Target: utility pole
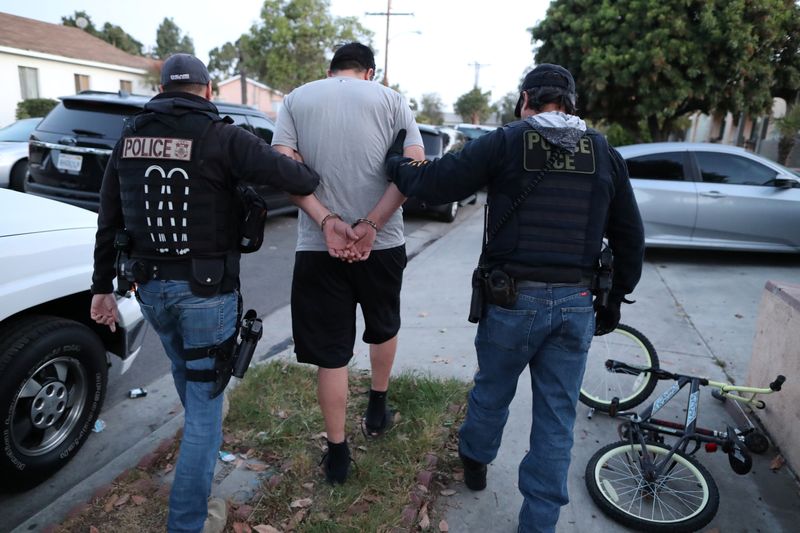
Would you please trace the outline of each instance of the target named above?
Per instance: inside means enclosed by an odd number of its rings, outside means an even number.
[[[413,16],[413,13],[399,13],[391,11],[391,0],[387,0],[387,9],[385,13],[378,12],[376,13],[364,13],[368,16],[386,16],[386,34],[385,39],[384,62],[384,73],[382,82],[384,86],[388,86],[388,60],[389,36],[390,16]]]
[[[490,66],[490,64],[481,64],[476,61],[467,65],[472,66],[473,66],[475,70],[474,88],[477,89],[479,86],[479,75],[481,67]]]
[[[247,105],[247,77],[245,65],[244,60],[244,53],[242,44],[240,39],[236,43],[238,51],[238,68],[240,76],[241,98],[241,105]]]

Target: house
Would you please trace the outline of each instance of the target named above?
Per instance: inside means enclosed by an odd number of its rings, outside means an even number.
[[[222,101],[248,105],[260,110],[272,119],[276,119],[284,98],[284,94],[252,79],[246,77],[246,102],[242,102],[241,76],[237,75],[218,83],[218,99]]]
[[[155,94],[160,61],[129,54],[98,38],[78,28],[49,23],[0,12],[0,79],[4,80],[4,90],[0,92],[0,127],[14,121],[17,103],[22,100],[32,98],[47,98],[56,99],[60,96],[74,94],[82,90],[121,91],[142,94]]]

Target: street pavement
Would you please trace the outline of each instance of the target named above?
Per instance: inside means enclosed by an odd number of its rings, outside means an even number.
[[[761,254],[754,256],[661,251],[648,254],[643,277],[632,298],[638,303],[624,307],[622,321],[644,333],[656,347],[664,369],[701,375],[713,380],[745,382],[761,292],[766,280],[796,281],[800,259]],[[440,239],[431,238],[432,226],[424,226],[406,238],[410,260],[406,270],[402,295],[402,325],[394,373],[411,372],[470,380],[477,368],[473,342],[476,326],[466,321],[470,294],[470,277],[480,250],[483,216],[478,209]],[[719,512],[707,528],[725,532],[795,532],[800,514],[800,488],[788,465],[774,472],[769,466],[778,451],[773,448],[762,456],[754,455],[754,470],[742,477],[730,470],[725,454],[698,452],[696,457],[709,469],[721,491]],[[531,397],[528,374],[522,374],[497,459],[489,466],[488,489],[476,493],[457,483],[455,496],[441,498],[451,532],[516,532],[517,516],[522,500],[517,488],[517,468],[528,447]],[[584,481],[584,470],[591,456],[604,445],[618,440],[617,421],[598,413],[588,419],[589,409],[580,404],[568,484],[571,502],[563,508],[557,532],[614,532],[627,530],[603,515],[590,499]],[[89,486],[74,488],[13,531],[30,532],[61,519],[75,502],[85,501],[94,489],[136,462],[181,424],[179,416],[170,419],[132,449],[86,481]],[[259,346],[260,359],[274,356],[292,360],[290,314],[287,306],[265,318],[265,334]],[[699,425],[722,430],[730,419],[722,406],[704,389],[699,408]],[[662,418],[685,417],[686,395],[684,391],[665,407]],[[368,347],[359,341],[352,364],[360,368],[369,368]],[[223,483],[215,485],[215,494],[225,496],[233,489]],[[175,402],[167,393],[161,401],[166,412]],[[787,387],[800,376],[787,376]],[[660,383],[655,394],[662,390],[671,383]]]

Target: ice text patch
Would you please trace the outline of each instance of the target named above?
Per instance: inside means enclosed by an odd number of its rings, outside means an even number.
[[[556,160],[551,172],[565,172],[581,174],[593,174],[595,170],[595,160],[594,147],[590,138],[584,136],[578,142],[577,149],[574,154],[562,153]],[[550,155],[552,147],[545,138],[536,131],[525,131],[524,139],[524,170],[529,171],[537,171],[543,168]]]

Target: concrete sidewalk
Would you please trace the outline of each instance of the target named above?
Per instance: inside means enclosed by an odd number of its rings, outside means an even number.
[[[758,276],[789,276],[797,273],[792,267],[757,266],[746,279],[732,273],[726,278],[717,275],[712,283],[702,272],[693,272],[690,280],[682,269],[695,269],[698,265],[663,265],[647,262],[638,290],[632,296],[638,303],[623,310],[623,321],[645,333],[655,345],[664,368],[726,382],[723,366],[741,383],[747,371],[758,299],[764,283]],[[402,298],[402,327],[394,372],[412,371],[470,380],[477,368],[473,343],[476,326],[466,321],[470,294],[470,277],[480,250],[483,212],[477,210],[465,221],[418,254],[406,269]],[[766,455],[754,456],[754,468],[747,476],[738,476],[729,468],[726,455],[698,452],[697,457],[710,471],[721,491],[719,512],[709,527],[724,531],[796,531],[800,513],[800,490],[788,467],[773,473],[768,466],[777,452],[772,448]],[[527,450],[530,427],[531,383],[527,373],[521,377],[499,454],[489,469],[487,490],[476,494],[459,485],[457,494],[448,500],[447,520],[453,532],[516,532],[517,516],[522,500],[517,488],[517,466]],[[605,516],[591,501],[584,483],[584,470],[591,456],[604,445],[618,440],[617,421],[600,414],[587,418],[588,409],[579,403],[572,463],[569,476],[570,504],[562,509],[558,532],[626,530]],[[723,408],[705,389],[701,395],[699,425],[722,430],[730,419]],[[662,418],[684,418],[687,395],[683,392],[665,407]],[[367,345],[356,346],[355,366],[369,368]],[[713,304],[717,319],[711,319],[705,310]],[[661,382],[656,393],[672,384]],[[734,316],[730,310],[744,308]]]

